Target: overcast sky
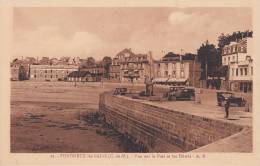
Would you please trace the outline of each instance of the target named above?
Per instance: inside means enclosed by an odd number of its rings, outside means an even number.
[[[154,58],[158,59],[170,50],[178,54],[182,48],[186,52],[196,53],[200,45],[207,39],[212,43],[217,44],[217,38],[222,32],[225,34],[237,31],[252,30],[252,12],[250,8],[152,8],[75,8],[68,7],[64,8],[14,8],[14,35],[13,40],[14,44],[13,53],[14,57],[29,56],[39,57],[46,56],[52,57],[71,56],[84,58],[92,56],[96,59],[100,59],[105,56],[114,56],[120,51],[125,48],[130,48],[136,53],[146,53],[151,50]]]

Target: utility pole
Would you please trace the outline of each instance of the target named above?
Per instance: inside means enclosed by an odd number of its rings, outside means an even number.
[[[181,63],[182,61],[182,59],[183,49],[181,49],[180,58]]]
[[[206,79],[205,77],[206,81],[208,77],[208,55],[206,53],[206,74],[205,72]]]
[[[196,64],[195,59],[196,58],[194,54],[193,67],[193,87],[195,87],[195,62]]]
[[[150,81],[152,77],[152,63],[153,65],[152,60],[152,53],[153,52],[149,51],[149,55],[150,63],[150,74],[149,72],[150,76]]]

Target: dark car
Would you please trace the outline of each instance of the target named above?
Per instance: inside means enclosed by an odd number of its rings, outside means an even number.
[[[233,94],[235,93],[227,92],[217,92],[217,101],[219,106],[224,106],[224,103],[229,99],[231,107],[233,105],[238,106],[240,107],[245,106],[246,102],[246,100],[242,97],[237,97]]]
[[[169,101],[180,100],[195,100],[195,90],[194,88],[179,86],[175,87],[170,87],[169,93],[168,91],[165,95],[165,96]]]
[[[113,95],[125,95],[127,92],[127,88],[116,88],[114,91]]]

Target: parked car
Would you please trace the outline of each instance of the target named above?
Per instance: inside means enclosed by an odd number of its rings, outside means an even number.
[[[145,91],[141,91],[140,93],[139,91],[139,96],[148,96]]]
[[[246,102],[246,100],[242,97],[237,97],[233,94],[235,93],[227,92],[223,92],[224,91],[220,92],[217,92],[217,101],[219,106],[224,106],[224,105],[226,101],[227,100],[229,99],[231,107],[233,105],[238,106],[240,107],[245,106]]]
[[[127,88],[116,88],[113,93],[113,95],[125,95],[127,92]]]
[[[169,101],[182,100],[195,100],[195,89],[190,87],[178,86],[173,86],[175,87],[170,87],[169,93],[168,91],[165,95],[165,96]]]

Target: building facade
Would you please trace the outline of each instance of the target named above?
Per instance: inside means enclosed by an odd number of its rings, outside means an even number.
[[[12,65],[11,68],[11,81],[18,81],[19,79],[19,70],[20,66],[18,65]]]
[[[96,81],[100,81],[104,79],[105,69],[103,65],[101,64],[96,64],[92,66],[83,67],[85,68],[80,68],[80,72],[81,71],[89,72],[94,78],[95,76],[94,80]]]
[[[157,84],[179,85],[185,85],[199,87],[200,83],[200,65],[195,59],[195,54],[193,58],[194,59],[188,59],[182,60],[182,56],[176,55],[173,57],[165,57],[161,60],[157,61],[155,61],[154,66],[154,77],[153,82]]]
[[[56,81],[61,80],[59,81],[66,80],[67,78],[67,77],[71,72],[76,71],[78,70],[78,66],[72,65],[31,65],[30,68],[30,79],[32,80],[49,81]]]
[[[228,66],[228,90],[237,91],[248,92],[252,91],[253,81],[253,50],[253,39],[251,38],[245,38],[237,42],[232,42],[228,45],[225,46],[222,51],[222,65],[224,66]]]
[[[114,63],[115,64],[111,63],[113,64],[109,67],[109,79],[113,81],[120,82],[120,65],[118,65]]]
[[[67,77],[67,81],[72,82],[94,82],[101,81],[98,78],[100,77],[96,77],[96,74],[91,74],[90,72],[86,71],[74,71],[70,73]]]
[[[94,74],[98,74],[102,75],[106,72],[105,71],[104,67],[100,64],[96,64],[92,66],[83,67],[85,68],[80,68],[80,71],[88,71],[90,73]]]
[[[11,81],[15,81],[28,80],[29,78],[29,70],[30,62],[27,61],[27,59],[23,60],[19,60],[18,59],[14,60],[10,65],[11,75]]]
[[[122,82],[129,82],[129,83],[133,82],[140,83],[144,83],[145,79],[153,77],[153,61],[151,53],[147,54],[135,54],[130,50],[132,49],[124,49],[116,55],[112,62],[111,68],[110,70],[112,71],[110,75],[113,78],[118,79]]]

